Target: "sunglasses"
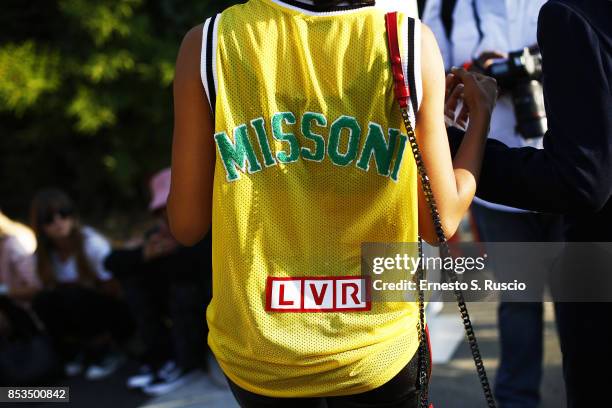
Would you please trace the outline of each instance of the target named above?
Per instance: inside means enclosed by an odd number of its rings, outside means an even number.
[[[61,208],[55,211],[52,211],[47,213],[42,217],[41,218],[41,224],[45,225],[49,225],[53,223],[55,220],[56,215],[63,219],[70,217],[74,214],[74,210],[72,208],[64,207],[66,208]]]

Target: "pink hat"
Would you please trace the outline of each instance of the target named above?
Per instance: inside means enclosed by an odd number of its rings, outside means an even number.
[[[152,198],[149,206],[149,210],[154,211],[166,207],[168,196],[170,191],[171,175],[171,171],[169,167],[160,171],[153,176],[150,181],[150,189]]]

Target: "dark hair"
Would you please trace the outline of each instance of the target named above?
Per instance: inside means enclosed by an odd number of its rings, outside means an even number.
[[[53,249],[54,244],[44,232],[44,220],[54,213],[68,210],[70,214],[74,214],[75,207],[68,195],[59,189],[55,188],[47,188],[38,192],[33,199],[30,211],[30,216],[31,226],[35,232],[37,240],[36,258],[37,268],[37,272],[41,280],[46,287],[53,286],[57,283],[52,267],[50,254]],[[75,256],[76,263],[79,276],[79,283],[90,285],[97,283],[97,278],[86,256],[84,246],[84,239],[80,224],[76,215],[72,215],[74,218],[74,226],[68,238]]]

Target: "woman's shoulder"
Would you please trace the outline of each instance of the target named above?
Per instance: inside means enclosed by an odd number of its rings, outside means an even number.
[[[108,239],[99,231],[95,228],[91,226],[87,225],[85,225],[81,227],[81,231],[85,240],[90,240],[93,242],[99,241],[108,242]]]
[[[83,236],[83,242],[85,251],[89,254],[103,252],[110,252],[111,246],[109,240],[102,234],[94,228],[90,226],[81,226],[81,232]]]
[[[184,36],[180,46],[179,53],[177,58],[175,74],[175,81],[188,80],[195,80],[199,81],[200,75],[200,68],[202,47],[203,29],[203,24],[199,24],[191,28]]]

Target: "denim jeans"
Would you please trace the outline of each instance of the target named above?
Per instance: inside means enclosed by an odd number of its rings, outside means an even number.
[[[540,401],[540,385],[542,374],[543,344],[543,302],[507,302],[501,301],[498,310],[498,319],[500,342],[500,363],[495,379],[494,393],[500,408],[536,408]],[[483,242],[557,242],[562,239],[562,224],[560,216],[528,212],[509,212],[491,209],[475,203],[471,208],[478,227],[480,237]],[[533,297],[542,296],[548,281],[548,270],[542,270],[542,280],[531,279],[531,283],[540,283],[531,289],[538,293],[531,293]],[[508,265],[498,265],[493,265],[495,276],[502,281],[504,276],[512,275],[514,271],[507,271]]]

